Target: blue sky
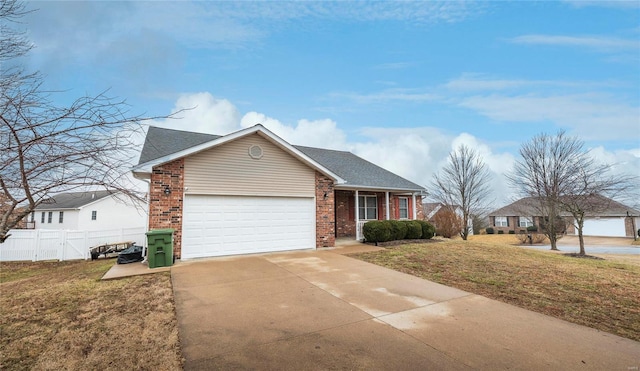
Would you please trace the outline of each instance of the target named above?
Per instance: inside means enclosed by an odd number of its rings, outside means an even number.
[[[553,133],[561,129],[582,138],[598,159],[615,164],[614,171],[640,175],[640,2],[185,2],[50,2],[29,2],[28,7],[38,9],[24,20],[35,47],[28,59],[29,68],[43,71],[48,89],[65,91],[55,96],[61,103],[85,93],[95,94],[110,88],[109,94],[128,99],[132,112],[163,116],[181,108],[197,107],[180,115],[184,119],[152,122],[159,126],[221,134],[261,123],[291,143],[348,150],[425,186],[453,148],[464,142],[480,151],[495,176],[496,205],[506,204],[512,194],[502,177],[515,161],[520,144],[542,132]]]

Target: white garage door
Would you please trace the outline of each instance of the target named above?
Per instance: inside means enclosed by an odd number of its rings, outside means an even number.
[[[587,236],[602,236],[621,237],[625,237],[625,226],[623,218],[601,218],[597,219],[593,218],[588,218],[590,219],[585,219],[583,230],[583,234]]]
[[[186,195],[184,203],[181,259],[229,255],[305,249],[315,248],[315,207],[314,198],[270,197],[212,196]]]

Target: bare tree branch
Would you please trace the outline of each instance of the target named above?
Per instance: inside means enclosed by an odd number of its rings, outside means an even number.
[[[486,205],[490,203],[489,196],[491,191],[489,187],[490,177],[489,171],[477,152],[462,144],[449,155],[448,164],[436,174],[430,190],[431,197],[445,205],[455,213],[455,208],[459,207],[462,212],[460,216],[463,221],[459,234],[466,241],[471,229],[468,223],[473,214],[483,214],[487,209]]]

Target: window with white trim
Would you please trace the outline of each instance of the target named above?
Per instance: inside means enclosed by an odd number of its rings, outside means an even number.
[[[494,226],[501,227],[506,227],[508,226],[508,222],[507,217],[503,216],[496,216],[495,219]]]
[[[61,211],[59,213],[59,219],[58,223],[63,223],[64,217],[64,213],[65,212]]]
[[[45,222],[45,212],[42,212],[41,215],[41,223],[44,224]]]
[[[96,212],[95,210],[91,212],[91,220],[94,221],[92,220],[97,220],[97,210]]]
[[[53,212],[48,212],[48,216],[47,221],[48,224],[52,223],[52,216]]]
[[[408,198],[406,197],[399,197],[399,218],[402,219],[408,219],[409,217]]]
[[[364,195],[366,196],[359,196],[358,198],[359,220],[377,220],[377,196],[370,196]]]
[[[519,217],[519,227],[528,227],[533,226],[533,221],[531,217]]]

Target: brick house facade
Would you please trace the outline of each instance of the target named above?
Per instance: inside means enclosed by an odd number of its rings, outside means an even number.
[[[402,213],[408,219],[421,219],[423,214],[421,196],[425,189],[348,152],[289,145],[259,124],[222,137],[196,133],[149,127],[139,164],[133,171],[135,177],[146,180],[149,185],[149,230],[170,228],[174,230],[174,253],[177,258],[189,258],[328,247],[334,246],[337,237],[356,237],[355,190],[361,188],[360,195],[376,195],[377,219],[386,219],[387,207],[386,197],[389,196],[389,218],[400,219],[399,203],[403,204]],[[373,192],[366,189],[380,189]]]
[[[616,201],[600,195],[592,195],[586,204],[598,206],[584,216],[583,235],[588,236],[615,237],[633,237],[637,233],[634,229],[634,225],[637,230],[640,219],[640,212]],[[497,210],[492,211],[489,215],[489,226],[494,229],[494,233],[513,233],[517,234],[526,232],[529,225],[537,227],[538,232],[543,232],[544,217],[539,215],[539,210],[536,206],[536,200],[532,198],[523,198]],[[564,210],[560,215],[564,220],[565,227],[564,234],[571,235],[577,235],[574,218]]]

